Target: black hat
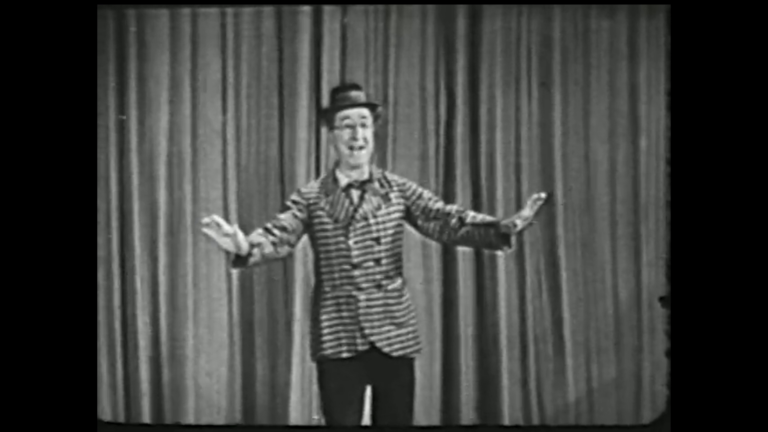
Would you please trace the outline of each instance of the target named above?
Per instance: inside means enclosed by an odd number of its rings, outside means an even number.
[[[352,108],[364,107],[369,109],[374,116],[378,114],[381,105],[375,102],[368,100],[365,92],[360,84],[352,83],[348,83],[337,86],[331,90],[330,100],[330,105],[321,110],[321,116],[328,125],[332,124],[333,116],[340,111]]]

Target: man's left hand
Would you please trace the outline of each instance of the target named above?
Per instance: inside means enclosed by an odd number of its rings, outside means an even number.
[[[541,192],[533,195],[529,198],[524,209],[522,210],[514,216],[502,222],[502,226],[504,227],[506,232],[513,234],[520,233],[534,223],[534,219],[537,213],[548,197],[546,193]]]

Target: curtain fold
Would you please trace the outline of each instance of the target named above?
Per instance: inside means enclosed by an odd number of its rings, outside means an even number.
[[[407,230],[404,263],[426,349],[417,362],[416,423],[420,425],[477,424],[639,424],[659,416],[667,399],[664,316],[657,299],[668,291],[664,275],[669,233],[666,227],[668,130],[668,8],[657,6],[353,5],[325,6],[166,8],[102,8],[97,13],[97,82],[98,416],[101,420],[136,423],[236,424],[321,424],[315,371],[308,354],[308,318],[313,276],[313,254],[305,237],[290,259],[235,273],[228,270],[226,257],[198,231],[204,215],[218,214],[250,232],[276,213],[291,191],[317,177],[330,166],[333,157],[315,113],[342,79],[359,82],[384,105],[383,121],[376,132],[376,163],[432,189],[447,200],[497,216],[511,216],[536,191],[552,192],[552,202],[510,255],[442,247]]]

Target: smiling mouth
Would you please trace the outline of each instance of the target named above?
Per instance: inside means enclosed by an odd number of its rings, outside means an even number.
[[[349,146],[348,147],[348,151],[355,153],[359,152],[365,149],[365,145],[351,145]]]

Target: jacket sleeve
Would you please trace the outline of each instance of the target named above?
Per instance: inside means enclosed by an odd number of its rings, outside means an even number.
[[[307,202],[300,192],[296,190],[284,204],[279,213],[270,221],[247,236],[250,249],[248,255],[235,255],[231,262],[233,269],[240,269],[257,265],[263,263],[284,258],[290,255],[305,233],[308,222]]]
[[[495,250],[507,252],[514,250],[515,246],[515,238],[511,231],[503,228],[501,221],[492,216],[465,209],[455,204],[448,204],[428,190],[409,180],[400,179],[401,188],[406,204],[406,221],[420,233],[426,237],[440,243],[455,246]]]

